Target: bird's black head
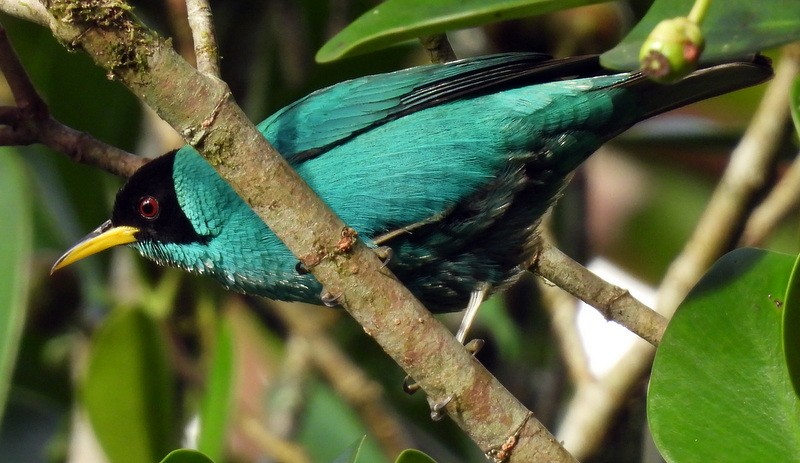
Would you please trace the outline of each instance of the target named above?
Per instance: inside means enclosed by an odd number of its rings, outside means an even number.
[[[111,219],[106,222],[83,238],[58,259],[52,268],[51,273],[78,260],[117,245],[136,243],[144,244],[151,243],[169,243],[180,244],[204,242],[203,238],[197,233],[179,204],[175,189],[173,175],[176,152],[174,151],[149,162],[139,169],[120,190],[117,195]]]
[[[173,168],[176,150],[151,161],[138,170],[118,192],[115,201],[111,221],[112,227],[125,226],[136,227],[139,231],[135,234],[136,241],[152,241],[164,243],[180,243],[202,242],[203,238],[198,234],[181,208],[177,198],[173,177]]]

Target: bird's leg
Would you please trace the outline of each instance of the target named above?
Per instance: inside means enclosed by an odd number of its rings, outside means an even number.
[[[488,294],[490,287],[487,283],[482,283],[479,288],[473,291],[470,295],[470,299],[461,323],[456,335],[456,339],[474,356],[483,346],[485,342],[481,339],[474,339],[464,344],[467,332],[471,326],[481,304]],[[439,421],[443,416],[443,411],[447,404],[453,399],[452,394],[445,399],[438,402],[434,402],[429,399],[432,420]],[[408,394],[413,394],[420,388],[418,383],[412,381],[411,376],[405,376],[403,383],[403,390]]]
[[[470,294],[470,299],[461,323],[456,335],[456,339],[463,344],[467,333],[477,313],[479,308],[489,291],[490,285],[483,283],[475,290]],[[440,420],[443,415],[442,411],[453,398],[452,395],[439,402],[429,402],[431,410],[431,418],[435,421]],[[485,342],[481,339],[474,339],[465,344],[465,348],[474,356],[483,346]],[[415,392],[420,387],[415,384],[408,384],[404,380],[404,390],[409,393]]]
[[[461,343],[464,344],[467,333],[472,324],[480,306],[489,292],[490,285],[486,283],[482,283],[478,289],[472,291],[470,298],[459,328],[456,335],[456,339]],[[483,340],[473,340],[466,344],[467,347],[473,355],[479,351],[483,344]]]

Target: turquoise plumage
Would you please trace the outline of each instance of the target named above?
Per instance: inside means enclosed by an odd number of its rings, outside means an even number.
[[[284,108],[257,126],[319,196],[371,246],[389,246],[394,252],[387,265],[432,311],[463,310],[471,293],[485,285],[497,291],[516,279],[531,260],[538,221],[559,193],[569,173],[603,143],[642,119],[685,104],[761,82],[771,75],[770,65],[760,60],[732,63],[702,70],[673,85],[660,86],[635,73],[610,74],[599,66],[595,56],[554,61],[538,54],[505,54],[421,67],[347,81],[316,92]],[[187,146],[146,164],[119,192],[111,220],[80,243],[92,241],[124,228],[108,246],[129,243],[150,260],[212,276],[230,289],[277,299],[319,303],[321,288],[312,275],[297,271],[297,260],[253,212],[193,149]],[[55,266],[62,266],[86,255],[72,249]]]

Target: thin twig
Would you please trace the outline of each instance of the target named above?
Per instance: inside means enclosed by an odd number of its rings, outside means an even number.
[[[149,160],[110,145],[106,144],[86,133],[75,130],[50,117],[41,127],[39,142],[56,151],[66,155],[76,162],[96,167],[100,169],[125,178],[129,177]]]
[[[445,33],[421,37],[420,41],[429,54],[431,62],[436,63],[444,63],[458,59],[457,58],[447,37]]]
[[[800,205],[800,152],[778,183],[760,205],[753,211],[746,224],[740,244],[744,246],[758,246],[772,233],[782,220]]]
[[[589,360],[576,324],[577,310],[577,304],[575,299],[559,287],[548,284],[542,279],[538,279],[539,286],[544,304],[550,315],[551,325],[569,376],[575,385],[585,382],[595,380],[589,366]]]
[[[652,344],[657,346],[668,322],[663,316],[652,310],[632,296],[628,291],[605,281],[561,252],[547,240],[543,239],[537,259],[531,269],[564,290],[595,308],[608,320],[618,323]]]
[[[566,411],[556,434],[571,454],[580,460],[585,459],[595,452],[603,443],[613,417],[618,412],[622,405],[630,401],[632,392],[639,386],[645,372],[649,371],[655,348],[643,340],[637,340],[630,349],[605,376],[595,381],[588,381],[577,384],[575,393],[567,406]]]
[[[280,438],[287,440],[294,438],[298,429],[308,402],[308,384],[313,372],[313,366],[311,356],[311,346],[306,338],[298,334],[291,334],[286,339],[284,353],[281,360],[281,367],[274,379],[269,391],[269,396],[280,399],[270,401],[266,425],[270,431]]]
[[[46,104],[37,92],[10,43],[4,29],[0,26],[0,68],[8,83],[17,104],[16,108],[4,107],[0,109],[0,134],[0,145],[4,146],[40,143],[69,157],[74,161],[93,166],[123,177],[130,177],[146,160],[113,146],[106,144],[87,134],[73,129],[61,123],[52,117]]]
[[[4,75],[15,100],[17,108],[33,112],[46,111],[46,105],[36,91],[34,86],[19,59],[11,44],[4,28],[0,28],[0,70]]]
[[[212,15],[208,0],[186,0],[187,14],[188,22],[192,32],[197,68],[203,74],[220,79],[219,54],[216,42]]]

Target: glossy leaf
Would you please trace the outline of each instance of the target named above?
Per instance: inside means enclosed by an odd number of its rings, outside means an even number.
[[[11,380],[25,318],[29,280],[28,268],[31,256],[32,215],[30,205],[28,178],[22,163],[16,154],[10,148],[0,150],[0,200],[3,204],[5,220],[0,220],[0,418],[2,416]]]
[[[358,18],[326,43],[315,56],[318,62],[327,62],[380,49],[399,42],[445,31],[476,26],[492,22],[540,14],[600,2],[595,0],[401,0],[387,0]]]
[[[792,0],[726,0],[724,1],[712,1],[701,27],[705,40],[705,48],[699,62],[716,62],[761,51],[800,39],[800,2]],[[639,51],[644,41],[656,25],[662,20],[675,17],[688,15],[695,0],[655,0],[645,16],[631,31],[619,45],[601,56],[601,63],[605,66],[614,69],[635,69],[639,67]]]
[[[214,463],[213,460],[201,452],[189,449],[178,449],[169,453],[160,463]]]
[[[785,359],[790,378],[796,394],[800,397],[800,256],[798,256],[792,271],[785,298],[782,327],[783,329],[783,347]]]
[[[206,390],[201,403],[200,420],[200,430],[197,447],[213,459],[221,460],[224,454],[226,437],[234,402],[235,374],[234,368],[235,362],[235,352],[231,326],[227,317],[218,317],[219,322],[217,335],[208,376]]]
[[[394,463],[437,463],[431,457],[420,451],[413,449],[407,449],[400,453],[400,454]]]
[[[118,309],[108,316],[104,324],[95,333],[91,346],[86,376],[83,386],[83,404],[98,440],[111,461],[115,463],[157,461],[177,445],[177,423],[174,404],[175,383],[168,368],[166,343],[163,335],[155,321],[142,311],[134,309]]]
[[[783,358],[781,336],[782,302],[794,261],[793,256],[752,249],[740,249],[726,255],[715,264],[682,303],[668,327],[655,357],[648,396],[648,419],[656,443],[667,462],[728,461],[794,461],[800,452],[800,403],[790,384]]]

